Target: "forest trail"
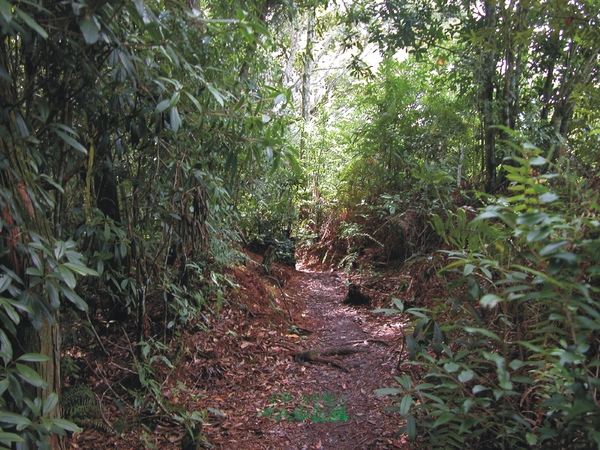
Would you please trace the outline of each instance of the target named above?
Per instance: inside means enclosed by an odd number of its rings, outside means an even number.
[[[399,324],[395,324],[387,317],[373,314],[370,307],[350,307],[342,303],[348,289],[343,274],[335,272],[316,272],[296,271],[285,286],[286,306],[290,311],[298,332],[307,331],[304,337],[291,333],[280,337],[279,344],[267,348],[266,366],[246,374],[243,385],[232,378],[228,384],[229,399],[213,398],[216,403],[223,399],[222,418],[217,417],[208,438],[217,448],[306,450],[313,449],[382,449],[405,448],[400,439],[393,436],[400,426],[398,415],[383,412],[383,408],[390,403],[388,398],[376,396],[373,390],[394,385],[393,377],[398,360]],[[301,351],[331,349],[341,349],[346,355],[325,356],[316,363],[298,361],[293,356]],[[327,360],[334,361],[335,365],[327,364]]]

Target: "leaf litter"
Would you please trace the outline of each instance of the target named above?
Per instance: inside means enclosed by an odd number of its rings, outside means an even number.
[[[144,380],[163,396],[153,395],[140,374],[143,365],[135,359],[134,342],[128,342],[127,335],[133,336],[133,324],[98,327],[109,353],[104,354],[92,339],[81,339],[66,350],[80,370],[67,376],[65,385],[84,383],[92,388],[101,406],[104,427],[92,427],[69,438],[67,448],[90,449],[104,447],[124,449],[153,448],[170,449],[187,448],[184,439],[192,423],[208,444],[194,448],[236,449],[383,449],[408,448],[405,437],[396,435],[402,424],[400,415],[384,411],[392,399],[375,395],[375,389],[397,385],[393,378],[403,351],[403,329],[406,325],[400,315],[373,314],[374,304],[390,306],[389,286],[398,277],[381,277],[369,283],[356,277],[353,281],[369,285],[370,306],[353,307],[342,304],[350,283],[344,272],[297,270],[274,264],[268,275],[260,264],[250,262],[231,270],[229,276],[239,287],[227,294],[227,302],[218,315],[205,310],[201,319],[178,336],[173,335],[164,359],[156,359],[151,365],[155,381]],[[314,351],[317,359],[298,359],[293,356]],[[161,312],[157,301],[154,321],[160,322]]]

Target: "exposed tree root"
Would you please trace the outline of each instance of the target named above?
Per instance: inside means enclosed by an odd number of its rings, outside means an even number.
[[[342,356],[357,353],[368,352],[369,350],[362,347],[343,346],[339,347],[333,347],[325,349],[315,349],[303,352],[293,352],[288,355],[292,356],[296,362],[300,363],[305,362],[328,364],[341,370],[346,373],[350,371],[331,358],[327,358],[324,356]]]

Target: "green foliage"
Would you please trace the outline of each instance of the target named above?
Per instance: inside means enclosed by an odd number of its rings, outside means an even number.
[[[35,396],[47,387],[34,369],[19,360],[13,345],[31,324],[42,331],[47,326],[56,333],[60,304],[69,303],[84,311],[89,299],[95,311],[118,310],[119,320],[134,319],[138,326],[137,342],[146,342],[147,299],[165,293],[165,331],[189,323],[208,305],[216,311],[223,306],[223,291],[232,285],[219,271],[238,256],[230,248],[239,237],[235,227],[238,193],[245,184],[238,180],[258,178],[272,167],[299,167],[285,141],[287,93],[277,85],[275,65],[270,57],[270,36],[263,22],[269,11],[266,4],[222,3],[190,11],[184,2],[141,1],[91,2],[0,2],[0,103],[5,106],[0,121],[0,296],[0,342],[4,368],[0,372],[2,442],[16,441],[19,433],[43,447],[43,435],[75,428],[67,422],[42,416],[55,412]],[[152,354],[139,368],[146,389],[153,389]],[[87,285],[77,284],[79,276],[99,275]],[[49,358],[46,373],[54,374],[55,358]],[[158,359],[167,348],[154,344]],[[55,341],[44,343],[56,353]],[[23,420],[17,422],[13,414],[22,414]]]
[[[497,228],[488,226],[485,222],[479,221],[470,221],[466,214],[476,212],[471,208],[463,207],[457,209],[456,212],[450,210],[446,210],[447,217],[444,220],[438,213],[431,213],[431,223],[435,231],[443,240],[448,245],[455,249],[473,252],[480,252],[485,251],[486,246],[496,246],[501,239],[505,237]]]
[[[17,339],[23,316],[36,328],[41,328],[44,321],[54,323],[56,312],[64,300],[68,300],[81,310],[87,309],[87,303],[75,293],[76,277],[82,275],[96,275],[95,271],[87,267],[80,253],[76,252],[73,241],[56,241],[52,249],[38,237],[34,237],[27,247],[22,247],[30,266],[25,269],[26,277],[22,278],[4,265],[0,277],[0,319],[2,323],[0,330],[0,356],[2,360],[0,376],[0,428],[7,433],[6,441],[35,443],[40,448],[49,448],[45,438],[51,433],[64,434],[65,431],[81,431],[76,425],[69,421],[53,417],[44,417],[54,412],[58,399],[56,393],[48,393],[41,397],[35,392],[43,392],[50,387],[34,368],[36,363],[43,363],[49,360],[48,356],[35,353],[15,354],[14,343]]]
[[[429,448],[521,448],[529,446],[544,448],[596,448],[600,443],[600,409],[598,405],[598,344],[600,325],[600,290],[598,286],[599,213],[598,194],[589,191],[579,205],[567,205],[565,195],[576,180],[567,173],[559,176],[547,172],[537,175],[540,168],[550,165],[535,146],[510,144],[517,154],[505,166],[512,196],[493,199],[477,218],[468,225],[469,236],[455,238],[459,251],[449,253],[453,261],[443,270],[455,280],[459,297],[454,302],[454,324],[439,326],[448,341],[434,340],[411,350],[412,360],[404,365],[419,367],[425,373],[418,377],[406,375],[396,378],[401,387],[379,390],[380,394],[393,394],[398,406],[393,406],[407,421],[403,429],[411,439],[424,439]],[[490,233],[486,228],[494,229],[492,236],[506,235],[506,239],[497,239],[487,247],[470,234],[481,229],[481,239]],[[496,258],[504,247],[512,247],[512,258]],[[438,226],[449,237],[448,228],[438,218]],[[459,223],[467,222],[457,216],[450,216]]]
[[[101,416],[101,411],[97,400],[92,390],[84,385],[78,384],[65,389],[61,394],[61,407],[64,417],[76,423],[82,427],[93,427],[102,431],[107,432],[106,428],[102,422],[98,420]]]
[[[428,67],[411,61],[399,63],[387,59],[380,67],[377,78],[368,84],[356,101],[356,121],[351,127],[352,139],[347,145],[352,158],[339,174],[343,184],[338,194],[345,204],[353,205],[364,201],[370,203],[380,195],[401,192],[407,200],[412,200],[413,190],[421,191],[427,199],[432,199],[441,187],[456,182],[456,166],[460,149],[469,134],[467,130],[468,118],[463,116],[461,99],[449,88],[436,86],[432,83],[443,83],[428,71]],[[470,166],[462,174],[469,174],[473,170]]]

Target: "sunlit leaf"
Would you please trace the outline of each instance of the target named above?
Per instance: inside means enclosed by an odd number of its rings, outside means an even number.
[[[551,203],[559,199],[559,196],[551,192],[546,192],[538,197],[539,201],[543,203]]]
[[[473,371],[469,370],[464,370],[458,375],[458,379],[461,383],[465,383],[473,379],[474,375],[475,375]]]
[[[224,106],[224,99],[220,92],[213,86],[209,83],[207,83],[207,87],[217,102],[222,106]]]

